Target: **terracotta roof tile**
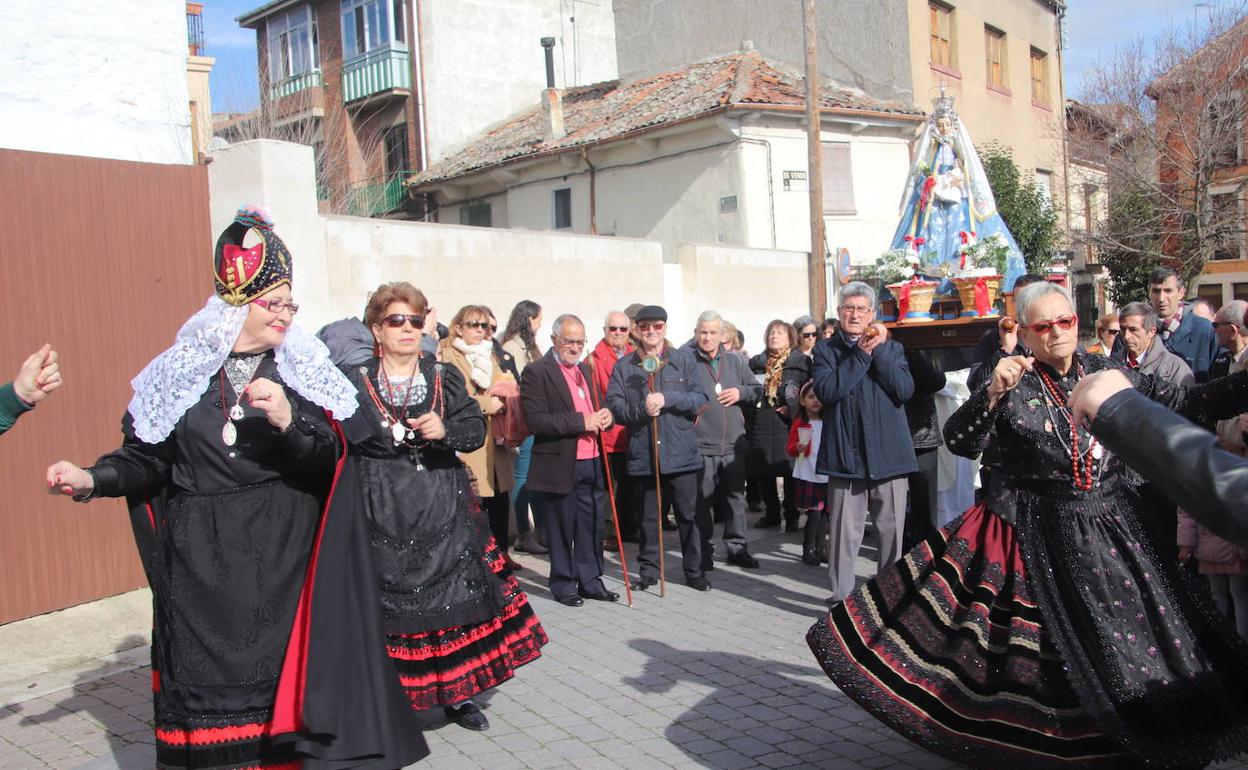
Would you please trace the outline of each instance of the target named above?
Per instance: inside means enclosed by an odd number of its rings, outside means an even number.
[[[548,142],[544,140],[545,119],[540,105],[522,111],[461,147],[411,179],[410,184],[418,188],[517,160],[568,151],[739,106],[774,105],[790,108],[804,105],[804,77],[765,60],[758,53],[738,53],[706,61],[624,85],[615,80],[566,90],[562,96],[566,136]],[[825,84],[820,95],[820,109],[827,110],[893,113],[902,116],[919,116],[924,113],[904,103],[874,99],[861,91],[834,84]]]

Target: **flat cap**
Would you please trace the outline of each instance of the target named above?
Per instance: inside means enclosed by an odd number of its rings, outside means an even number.
[[[667,312],[661,306],[649,305],[640,308],[632,319],[639,323],[645,321],[661,321],[666,322],[668,318]]]

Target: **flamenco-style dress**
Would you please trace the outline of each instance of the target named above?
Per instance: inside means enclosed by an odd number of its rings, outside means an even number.
[[[934,752],[978,768],[1104,767],[1200,767],[1248,748],[1248,649],[1210,604],[1191,592],[1174,564],[1159,560],[1144,536],[1138,516],[1140,506],[1123,465],[1080,427],[1072,431],[1065,401],[1081,374],[1119,365],[1103,357],[1078,355],[1066,377],[1040,363],[991,408],[986,383],[947,421],[944,439],[953,453],[977,457],[992,432],[1004,459],[985,504],[974,506],[851,595],[812,627],[806,638],[822,667],[840,689],[894,730]],[[1242,409],[1248,382],[1242,375],[1186,389],[1132,374],[1140,392],[1203,423]]]
[[[340,767],[390,767],[416,760],[428,752],[418,730],[399,719],[400,695],[388,682],[378,613],[360,612],[355,603],[378,600],[363,578],[371,571],[347,495],[333,495],[342,444],[324,410],[286,387],[295,421],[280,433],[236,391],[226,370],[240,368],[282,385],[273,353],[250,356],[232,354],[201,396],[182,416],[164,441],[149,443],[136,438],[130,413],[124,422],[125,444],[89,468],[96,481],[94,496],[127,496],[154,602],[152,658],[157,764],[163,768]],[[358,623],[361,631],[348,635],[336,630],[344,622]],[[230,445],[223,440],[224,425],[233,425]]]
[[[460,370],[424,355],[413,378],[382,376],[379,361],[345,370],[358,391],[359,409],[343,426],[364,486],[364,509],[379,581],[388,652],[413,710],[455,705],[514,677],[515,669],[538,658],[547,636],[516,580],[509,575],[472,487],[468,471],[455,453],[475,451],[486,439],[485,421],[475,400],[467,394]],[[447,435],[438,441],[423,441],[405,421],[432,411],[440,415]]]

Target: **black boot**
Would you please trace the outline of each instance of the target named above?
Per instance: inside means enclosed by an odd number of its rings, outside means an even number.
[[[818,566],[820,562],[818,548],[821,514],[816,511],[808,511],[804,528],[803,551],[802,562],[808,565]]]

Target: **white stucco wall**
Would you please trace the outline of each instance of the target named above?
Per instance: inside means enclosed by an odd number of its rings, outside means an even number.
[[[514,303],[525,298],[542,304],[547,325],[539,336],[545,346],[551,322],[559,313],[572,312],[585,319],[592,338],[597,340],[605,314],[636,302],[664,304],[670,314],[671,338],[679,344],[689,339],[697,313],[712,307],[741,327],[752,350],[761,350],[763,326],[773,317],[792,318],[806,310],[806,254],[703,244],[334,216],[317,214],[311,149],[301,145],[262,140],[240,143],[215,153],[209,168],[213,237],[228,224],[240,203],[255,202],[270,208],[277,233],[286,241],[294,258],[295,296],[302,306],[297,322],[312,330],[345,316],[360,316],[368,294],[384,281],[407,280],[422,288],[445,322],[464,304],[488,304],[504,323]]]
[[[612,0],[589,3],[569,0],[422,0],[420,4],[425,75],[429,155],[435,161],[476,133],[537,102],[546,83],[544,57],[539,39],[548,36],[558,39],[554,50],[556,85],[561,88],[610,80],[617,76]]]
[[[54,3],[10,2],[0,6],[0,146],[14,149],[160,163],[192,163],[187,74],[187,32],[184,3],[141,0],[114,0],[104,3],[87,0],[60,0]]]
[[[627,142],[598,147],[589,155],[596,168],[597,225],[599,234],[655,239],[669,243],[688,242],[791,251],[809,251],[809,197],[805,187],[784,190],[784,171],[807,172],[807,138],[793,118],[752,120],[742,127],[736,120],[711,120],[652,140],[650,146]],[[898,203],[909,171],[909,141],[914,125],[868,126],[853,134],[848,125],[828,122],[823,141],[850,143],[856,214],[825,216],[828,244],[834,251],[847,247],[854,262],[871,262],[888,247],[899,217]],[[569,155],[517,169],[503,192],[478,198],[494,205],[493,227],[546,231],[552,228],[553,190],[567,186],[573,193],[573,232],[589,233],[589,175],[583,162]],[[439,222],[459,223],[459,207],[452,203],[438,213]],[[736,198],[736,210],[723,210],[722,200]]]

